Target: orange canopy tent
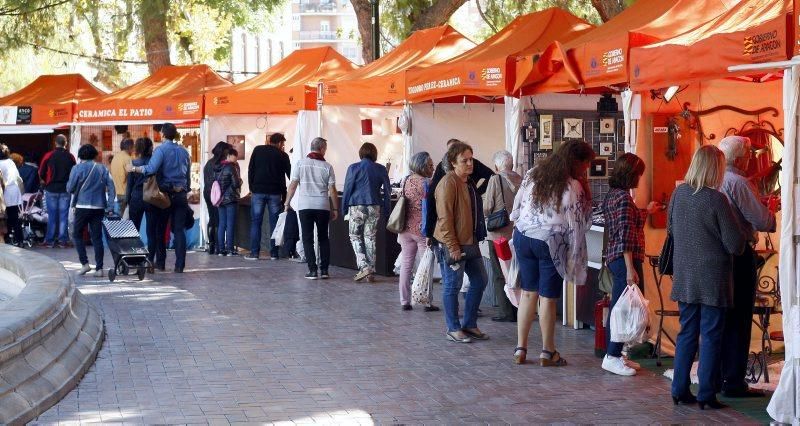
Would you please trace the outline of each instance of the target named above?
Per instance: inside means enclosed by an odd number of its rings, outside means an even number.
[[[515,80],[515,63],[517,55],[522,51],[542,51],[555,40],[568,41],[591,30],[591,25],[559,8],[551,8],[518,17],[496,34],[468,52],[446,61],[427,67],[416,67],[409,70],[407,75],[408,87],[408,100],[414,102],[468,95],[490,97],[500,97],[511,94]]]
[[[398,104],[405,100],[406,88],[406,71],[413,66],[426,66],[447,60],[468,50],[475,47],[475,44],[449,25],[445,25],[415,32],[388,54],[369,64],[334,80],[325,83],[324,104],[377,105],[387,105]]]
[[[665,41],[631,49],[631,88],[635,90],[651,89],[734,76],[728,70],[728,66],[786,60],[790,58],[794,39],[791,29],[792,0],[745,0],[723,14],[691,31]],[[762,73],[747,80],[763,81],[783,73]],[[681,66],[673,66],[678,60]]]
[[[183,122],[203,119],[204,94],[211,89],[230,86],[230,82],[224,79],[206,65],[190,65],[188,66],[165,66],[140,82],[112,93],[78,105],[75,120],[79,122],[123,122],[157,120]]]
[[[671,38],[688,31],[722,14],[736,4],[739,0],[678,0],[674,1],[654,0],[639,0],[610,21],[562,45],[554,43],[543,56],[563,61],[564,66],[551,75],[543,73],[541,67],[533,67],[520,60],[521,71],[516,74],[515,92],[522,94],[566,92],[588,88],[596,88],[629,82],[628,57],[631,48],[645,45]],[[539,60],[534,53],[532,61]],[[690,57],[676,60],[689,61]]]
[[[78,74],[66,74],[62,75],[43,75],[36,78],[33,82],[16,92],[0,98],[0,105],[16,107],[31,107],[30,121],[23,124],[39,125],[56,124],[72,121],[76,105],[85,101],[105,94],[82,76]]]
[[[316,110],[317,84],[324,80],[330,80],[357,69],[355,65],[331,47],[321,47],[297,50],[266,71],[251,79],[236,85],[209,93],[209,102],[207,106],[207,115],[239,114],[258,114],[271,113],[275,114],[292,113],[302,110]]]

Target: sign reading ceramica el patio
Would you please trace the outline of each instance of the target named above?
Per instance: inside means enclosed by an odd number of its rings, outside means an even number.
[[[109,108],[107,109],[86,109],[78,111],[78,119],[97,119],[99,118],[104,119],[112,118],[110,119],[123,118],[148,118],[153,116],[153,108]]]

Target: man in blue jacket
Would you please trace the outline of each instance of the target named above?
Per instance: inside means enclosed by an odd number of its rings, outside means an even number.
[[[177,134],[177,127],[171,123],[164,123],[161,130],[163,141],[154,151],[152,157],[147,165],[130,167],[130,171],[147,175],[155,175],[160,190],[169,196],[170,206],[165,209],[157,209],[157,235],[164,235],[168,221],[171,220],[171,229],[174,236],[174,246],[176,259],[174,273],[180,273],[184,272],[186,253],[186,223],[189,210],[187,195],[190,190],[190,158],[187,150],[175,141]],[[156,268],[164,270],[166,266],[157,260],[166,258],[166,246],[163,240],[159,239],[156,250]]]

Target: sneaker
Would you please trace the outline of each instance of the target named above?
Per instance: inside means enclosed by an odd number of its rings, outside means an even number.
[[[307,263],[306,259],[303,257],[298,257],[300,256],[293,258],[292,257],[292,261],[299,263]]]
[[[220,252],[219,251],[218,256],[227,256],[227,253],[225,252]]]
[[[367,281],[370,283],[375,283],[376,281],[375,275],[372,273],[370,273],[367,277]]]
[[[274,260],[279,260],[279,257],[277,256],[272,256],[271,255],[270,260],[276,261]]]
[[[322,279],[328,279],[330,277],[328,271],[326,270],[321,270],[320,277]]]
[[[96,269],[94,273],[94,277],[103,277],[104,275],[104,270],[102,269]]]
[[[248,260],[259,260],[259,255],[255,254],[250,254],[243,257],[245,258],[243,259]]]
[[[317,272],[315,271],[311,272],[308,272],[305,276],[306,279],[313,280],[317,280],[318,278]]]
[[[362,280],[370,275],[370,273],[368,269],[364,269],[360,271],[354,276],[353,280],[357,282]]]
[[[84,275],[90,271],[92,269],[89,264],[84,264],[78,272],[78,275]]]
[[[228,256],[242,256],[238,252],[234,250],[229,253],[228,252]]]
[[[602,363],[602,368],[607,371],[611,372],[611,373],[623,376],[633,376],[636,374],[636,370],[625,365],[622,357],[617,357],[605,356]]]
[[[640,370],[641,368],[640,364],[627,358],[628,357],[624,356],[622,358],[624,363],[626,366],[635,370]]]
[[[59,249],[63,249],[67,248],[67,245],[62,243],[56,243],[54,247]]]
[[[38,247],[43,248],[54,248],[55,246],[55,244],[53,243],[41,242],[35,245]]]

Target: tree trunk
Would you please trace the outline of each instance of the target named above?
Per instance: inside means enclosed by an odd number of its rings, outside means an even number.
[[[467,0],[437,0],[431,7],[420,13],[412,24],[411,29],[413,31],[435,27],[445,24],[456,10],[464,4]]]
[[[362,48],[362,57],[365,64],[372,62],[374,57],[372,27],[372,5],[370,0],[352,0],[351,2],[354,8],[357,20],[358,29],[361,40]]]
[[[144,46],[150,74],[165,66],[171,65],[169,40],[167,30],[167,15],[169,11],[169,0],[143,0],[139,10],[144,42]]]
[[[602,21],[606,22],[613,18],[624,10],[626,6],[624,0],[592,0],[591,2],[593,6],[598,12]]]

